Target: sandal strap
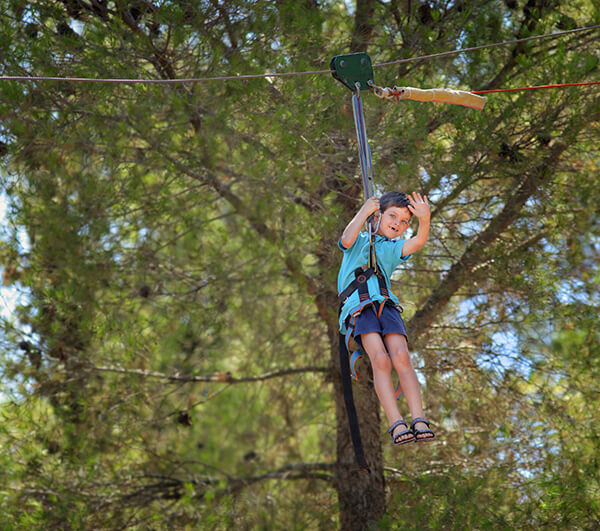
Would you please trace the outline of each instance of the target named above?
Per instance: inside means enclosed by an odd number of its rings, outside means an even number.
[[[414,429],[415,424],[421,422],[427,425],[428,429],[430,426],[430,422],[423,418],[418,417],[420,418],[415,418],[411,423],[410,428],[411,430],[415,430]]]
[[[416,441],[415,436],[415,435],[412,430],[408,429],[406,429],[392,437],[394,445],[401,445],[407,443]],[[403,439],[401,438],[407,435],[410,435],[410,437]]]
[[[417,443],[430,442],[434,440],[435,436],[431,430],[423,430],[421,431],[417,431],[415,434],[415,442]],[[430,436],[425,436],[423,435],[427,435],[430,434]]]
[[[407,423],[403,420],[398,420],[390,426],[391,427],[387,430],[388,432],[392,437],[393,439],[393,433],[396,427],[400,425],[404,425],[408,430],[408,427]]]

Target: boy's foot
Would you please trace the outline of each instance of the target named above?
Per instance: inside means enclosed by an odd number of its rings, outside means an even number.
[[[410,429],[413,432],[416,442],[424,442],[429,441],[435,438],[434,433],[429,429],[430,423],[426,419],[418,417],[414,419],[411,424]]]
[[[409,427],[404,420],[398,420],[388,429],[388,433],[389,433],[393,441],[393,445],[400,445],[415,441],[415,436],[412,430],[407,428]],[[406,428],[403,431],[402,427]]]

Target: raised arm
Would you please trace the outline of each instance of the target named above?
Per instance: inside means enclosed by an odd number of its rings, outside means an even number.
[[[426,196],[422,196],[417,193],[413,193],[412,196],[408,196],[411,204],[408,207],[411,213],[419,219],[419,226],[416,235],[405,242],[402,249],[402,255],[403,257],[413,253],[421,249],[425,244],[428,238],[430,227],[430,207]]]
[[[361,208],[345,228],[341,237],[341,244],[345,249],[349,249],[354,243],[359,234],[362,227],[370,215],[379,210],[379,199],[375,197],[371,197],[363,204]]]

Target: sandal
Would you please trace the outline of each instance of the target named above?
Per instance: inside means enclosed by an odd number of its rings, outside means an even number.
[[[415,428],[415,424],[421,422],[427,425],[428,429],[430,427],[430,423],[426,419],[422,418],[417,418],[412,421],[410,428],[414,435],[416,442],[425,442],[433,440],[435,438],[435,434],[429,429],[419,430]]]
[[[408,429],[408,426],[404,420],[399,420],[392,424],[392,426],[387,430],[391,437],[394,445],[400,445],[408,443],[415,441],[415,436],[412,429]],[[394,429],[400,425],[404,425],[407,429],[401,432],[394,436]],[[399,439],[403,436],[408,434],[412,435],[412,437],[404,439],[405,440]]]

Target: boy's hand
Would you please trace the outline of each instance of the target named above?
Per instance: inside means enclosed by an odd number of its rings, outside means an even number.
[[[380,209],[380,203],[378,197],[372,196],[364,203],[362,208],[364,213],[367,217],[376,212]]]
[[[419,219],[424,218],[430,218],[430,207],[426,196],[422,196],[419,193],[413,192],[412,196],[408,196],[411,204],[408,207],[409,211]]]

